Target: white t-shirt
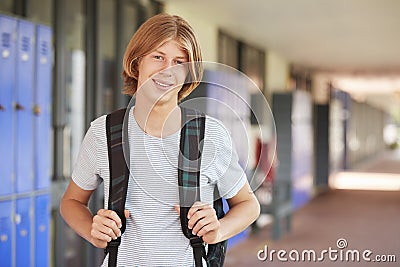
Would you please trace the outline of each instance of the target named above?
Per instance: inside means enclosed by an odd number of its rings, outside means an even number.
[[[130,216],[127,220],[127,226],[118,251],[117,266],[194,266],[193,253],[189,241],[182,233],[179,216],[174,209],[174,205],[179,204],[179,196],[177,176],[178,155],[180,139],[180,131],[163,138],[159,138],[145,134],[135,121],[132,109],[129,113],[128,133],[130,146],[130,175],[126,204],[126,209],[130,212]],[[200,174],[200,193],[201,201],[212,204],[214,188],[216,185],[221,196],[228,199],[236,195],[246,182],[246,175],[238,163],[238,157],[233,147],[233,143],[227,130],[221,122],[207,115],[205,129],[205,135]],[[105,126],[106,116],[102,116],[92,122],[84,138],[72,175],[73,181],[84,190],[93,190],[104,180],[105,209],[108,204],[109,178],[109,171],[107,145]],[[107,266],[108,256],[102,265]]]

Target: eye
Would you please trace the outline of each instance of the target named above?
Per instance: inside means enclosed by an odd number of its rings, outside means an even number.
[[[175,62],[175,64],[179,65],[187,63],[187,60],[183,59],[176,59]]]
[[[164,58],[160,55],[154,55],[153,58],[157,60],[161,60]]]

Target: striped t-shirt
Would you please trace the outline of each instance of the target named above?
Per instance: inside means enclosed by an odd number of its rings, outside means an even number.
[[[130,216],[127,220],[127,226],[118,251],[117,266],[194,266],[193,253],[189,241],[182,233],[179,216],[174,209],[174,205],[179,204],[179,193],[177,177],[180,130],[166,137],[160,138],[148,135],[139,127],[134,118],[132,109],[129,113],[128,133],[130,146],[130,175],[126,204],[126,209],[130,212]],[[212,204],[214,188],[216,185],[220,195],[227,199],[235,196],[245,183],[246,177],[238,162],[238,157],[233,147],[233,143],[227,130],[220,121],[207,116],[206,121],[204,142],[201,166],[200,189],[201,201]],[[92,122],[84,138],[72,175],[74,182],[84,190],[93,190],[104,181],[104,204],[106,209],[108,202],[109,180],[109,171],[106,134],[105,127],[106,116],[102,116]],[[102,266],[107,266],[108,257],[106,257]]]

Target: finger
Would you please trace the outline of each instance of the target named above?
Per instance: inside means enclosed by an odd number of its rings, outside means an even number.
[[[117,236],[112,229],[103,225],[97,225],[95,229],[94,228],[95,232],[96,230],[95,235],[98,239],[99,237],[104,235],[108,236],[107,238],[107,242],[111,241],[113,238],[114,240],[118,237]]]
[[[180,215],[180,205],[174,205],[174,208],[176,212]]]
[[[102,232],[109,235],[114,239],[115,239],[120,236],[121,236],[121,232],[120,228],[116,225],[115,221],[111,220],[106,220],[102,226],[102,229],[104,229]]]
[[[191,216],[191,217],[188,222],[188,226],[190,230],[191,229],[198,223],[198,221],[206,217],[214,218],[217,219],[215,210],[212,208],[204,208],[206,209],[198,210]]]
[[[106,217],[110,219],[114,220],[119,228],[122,226],[122,223],[120,218],[116,212],[112,210],[100,209],[97,214],[101,216]]]
[[[188,219],[192,219],[191,218],[197,211],[205,209],[211,208],[211,205],[210,205],[206,203],[199,202],[195,202],[189,210],[188,213]]]
[[[208,213],[208,211],[206,210],[197,210],[190,218],[188,221],[188,225],[189,229],[192,229],[198,222],[200,220],[205,217]]]
[[[96,229],[92,229],[91,232],[91,236],[96,239],[104,242],[110,242],[112,240],[111,236],[108,235],[104,233],[99,231]]]
[[[96,213],[101,216],[106,217],[115,221],[118,227],[118,228],[122,227],[122,223],[121,220],[115,211],[111,210],[101,209]]]
[[[124,212],[125,218],[129,218],[130,214],[131,213],[127,210],[124,210]]]
[[[197,234],[198,236],[198,232],[206,226],[213,225],[215,225],[216,222],[218,222],[217,218],[212,216],[206,216],[197,221],[197,222],[194,226],[192,230],[192,233],[196,235]],[[214,229],[212,229],[207,230],[210,231]]]
[[[219,228],[220,225],[218,221],[213,221],[208,224],[207,224],[203,227],[197,232],[196,233],[197,236],[201,237],[205,235],[210,232],[215,231]]]
[[[115,239],[121,235],[121,232],[115,221],[106,217],[103,217],[99,215],[95,215],[93,219],[92,229],[94,229],[98,231],[108,235],[112,238]]]

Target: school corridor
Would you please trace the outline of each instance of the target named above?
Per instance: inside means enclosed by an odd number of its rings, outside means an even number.
[[[249,238],[228,250],[226,263],[225,267],[254,266],[294,266],[298,267],[309,266],[324,266],[328,267],[343,266],[399,266],[400,258],[400,245],[399,232],[400,210],[400,150],[381,154],[348,172],[341,174],[340,179],[347,179],[347,181],[341,181],[340,187],[349,189],[333,189],[320,193],[307,204],[294,213],[291,231],[285,234],[278,240],[274,241],[271,237],[271,226],[267,225],[249,235]],[[316,252],[316,261],[308,260],[308,253],[302,260],[301,253],[306,250],[312,250]],[[276,252],[271,260],[271,250],[283,250],[288,253],[282,257],[288,261],[279,261]],[[330,258],[328,253],[321,257],[321,251],[330,249],[338,251],[335,258],[335,252]],[[368,257],[371,261],[363,261],[362,254],[365,250],[369,250],[373,253]],[[301,256],[296,260],[295,253],[292,260],[288,257],[291,250],[297,250]],[[350,253],[346,254],[348,250],[360,252],[359,261],[352,257]],[[344,252],[342,261],[339,254],[340,250]],[[268,249],[268,258],[265,257],[266,245]],[[347,243],[342,250],[337,247]],[[261,249],[264,253],[258,254]],[[373,188],[380,188],[383,190],[377,190]],[[335,176],[330,178],[335,181]],[[356,190],[357,187],[364,190]]]
[[[250,178],[252,187],[262,205],[262,213],[256,224],[229,240],[225,267],[281,266],[374,267],[400,266],[400,4],[400,0],[86,0],[0,0],[0,267],[86,267],[101,266],[105,251],[96,248],[78,235],[66,224],[59,212],[60,201],[70,180],[85,133],[94,119],[134,103],[135,99],[121,93],[125,85],[122,77],[124,52],[131,37],[147,19],[161,12],[183,17],[191,25],[200,44],[204,70],[199,86],[179,104],[195,108],[221,121],[231,134],[239,162]],[[93,214],[104,207],[104,192],[101,184],[91,198],[89,207]]]

